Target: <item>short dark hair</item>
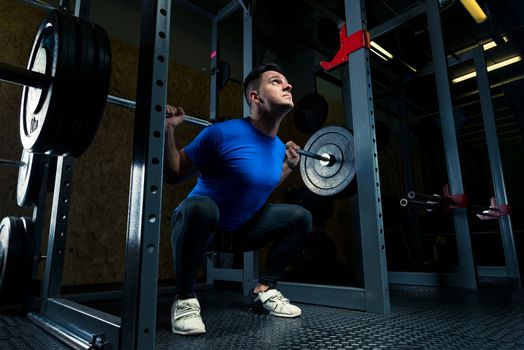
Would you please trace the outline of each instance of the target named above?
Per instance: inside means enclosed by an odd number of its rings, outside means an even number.
[[[277,64],[273,63],[266,63],[258,66],[251,70],[245,78],[243,83],[244,95],[248,105],[250,104],[249,99],[247,92],[250,87],[253,83],[260,83],[258,81],[263,73],[267,71],[275,71],[283,74],[282,69]]]

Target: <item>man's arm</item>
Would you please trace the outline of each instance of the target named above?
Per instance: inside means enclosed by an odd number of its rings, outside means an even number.
[[[288,141],[286,144],[286,158],[282,166],[282,171],[280,180],[279,185],[290,175],[293,170],[298,169],[298,165],[300,160],[300,155],[295,151],[301,148],[292,141]]]
[[[176,144],[175,128],[183,122],[184,118],[184,112],[182,108],[167,105],[166,108],[167,116],[165,122],[165,135],[164,158],[164,180],[166,183],[175,184],[182,181],[187,178],[198,173],[199,169],[186,155],[183,149],[179,150]]]

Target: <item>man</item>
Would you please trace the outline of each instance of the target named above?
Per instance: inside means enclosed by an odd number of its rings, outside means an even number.
[[[273,242],[267,258],[265,269],[252,292],[252,297],[273,315],[283,317],[298,317],[302,311],[276,290],[276,285],[287,266],[297,253],[302,239],[312,230],[312,215],[300,206],[287,204],[264,205],[271,192],[297,167],[300,157],[296,151],[299,147],[290,140],[285,146],[277,136],[281,121],[294,106],[291,91],[292,87],[277,64],[264,64],[252,70],[244,80],[244,93],[250,108],[250,115],[246,118],[230,120],[207,127],[185,148],[178,150],[175,140],[175,129],[183,121],[184,111],[179,107],[167,106],[165,158],[165,178],[167,183],[176,183],[190,176],[200,173],[196,186],[173,212],[172,241],[176,280],[176,298],[171,311],[172,331],[177,334],[205,334],[205,327],[200,314],[200,306],[195,293],[195,280],[206,251],[216,247],[218,243],[226,242],[227,248],[236,251],[252,251]]]

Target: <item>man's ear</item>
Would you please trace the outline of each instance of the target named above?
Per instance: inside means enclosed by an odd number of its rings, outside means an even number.
[[[255,90],[251,90],[248,95],[251,102],[252,103],[260,103],[260,98],[258,92]]]

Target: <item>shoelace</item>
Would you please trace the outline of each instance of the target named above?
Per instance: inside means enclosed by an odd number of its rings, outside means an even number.
[[[270,300],[277,300],[282,302],[285,303],[289,304],[290,302],[290,300],[286,298],[279,292],[274,296],[269,299]]]
[[[175,319],[184,318],[189,318],[194,316],[192,315],[198,315],[200,312],[200,308],[197,306],[193,304],[185,303],[181,303],[176,305]]]

